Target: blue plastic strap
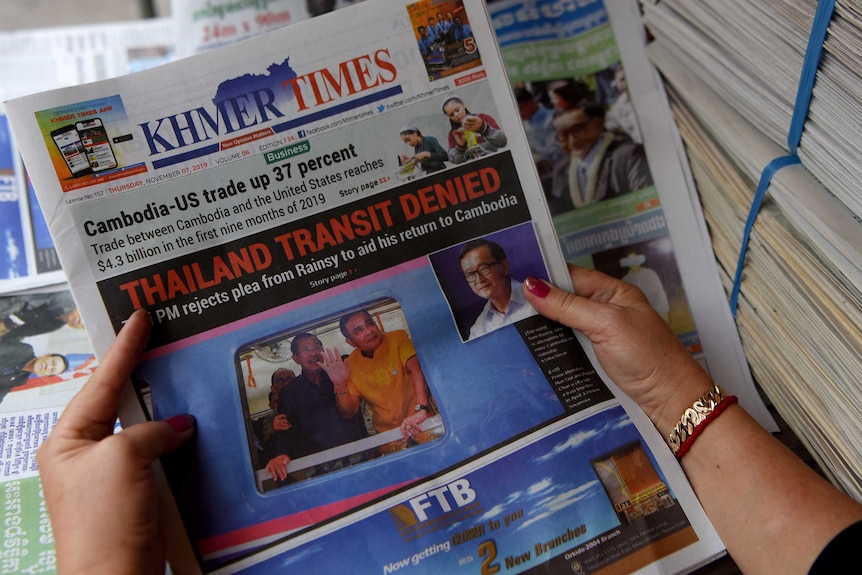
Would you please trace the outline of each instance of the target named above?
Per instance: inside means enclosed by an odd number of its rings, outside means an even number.
[[[764,167],[746,222],[729,302],[731,312],[735,318],[741,285],[742,273],[748,246],[749,238],[766,192],[775,173],[786,166],[800,163],[797,152],[809,106],[826,35],[835,8],[835,0],[819,0],[811,30],[798,86],[795,104],[787,139],[790,155],[775,158]]]
[[[794,110],[787,138],[788,149],[791,154],[796,154],[803,130],[805,120],[807,116],[817,71],[819,64],[828,27],[834,11],[836,0],[819,0],[811,30],[798,86]]]
[[[743,237],[732,289],[729,301],[732,312],[735,316],[740,289],[742,273],[750,235],[761,206],[764,196],[774,174],[779,170],[787,166],[800,163],[798,156],[790,155],[773,159],[763,170],[744,228]]]

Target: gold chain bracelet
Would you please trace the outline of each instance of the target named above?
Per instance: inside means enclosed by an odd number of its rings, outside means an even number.
[[[674,454],[678,453],[688,439],[692,438],[695,429],[714,413],[717,407],[726,400],[730,399],[719,385],[715,385],[705,395],[693,403],[691,407],[687,408],[667,438],[667,442]],[[737,398],[731,396],[734,400]]]

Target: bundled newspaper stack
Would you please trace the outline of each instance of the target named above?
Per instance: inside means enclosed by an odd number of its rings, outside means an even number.
[[[857,498],[862,496],[862,396],[857,378],[862,369],[862,196],[858,190],[862,167],[860,160],[862,71],[860,67],[860,12],[851,3],[838,1],[831,19],[798,152],[801,164],[782,169],[773,178],[747,248],[737,320],[755,377],[834,482]],[[664,76],[672,95],[674,108],[728,290],[737,267],[745,223],[763,168],[773,159],[788,154],[786,141],[817,3],[780,0],[753,3],[740,0],[644,2],[644,21],[655,37],[648,54]]]

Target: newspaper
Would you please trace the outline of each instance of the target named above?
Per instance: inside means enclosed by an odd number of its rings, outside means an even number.
[[[185,57],[227,45],[345,7],[358,4],[363,0],[216,0],[170,0],[170,12],[177,29],[184,31],[177,39],[177,57]]]
[[[574,10],[557,3],[536,5],[516,0],[502,0],[488,5],[534,159],[555,224],[563,254],[568,261],[593,268],[638,286],[688,349],[717,382],[739,396],[741,404],[768,430],[777,431],[777,426],[756,391],[718,272],[709,236],[682,145],[668,105],[661,79],[646,57],[645,34],[637,2],[588,2]],[[569,108],[600,109],[603,117],[603,131],[589,156],[576,149],[568,153],[560,140],[561,120],[588,121],[586,114],[565,110]],[[610,176],[589,175],[574,184],[573,173],[593,156],[592,167],[606,159]]]
[[[376,569],[389,573],[409,564],[443,572],[468,564],[519,571],[554,562],[648,572],[685,572],[724,550],[662,438],[629,399],[617,397],[582,337],[511,300],[512,318],[489,314],[486,277],[513,287],[530,274],[567,285],[564,262],[483,2],[427,1],[406,5],[370,1],[138,74],[9,101],[8,114],[97,354],[104,354],[132,309],[144,307],[155,320],[150,346],[134,375],[121,412],[123,424],[189,412],[198,418],[195,445],[161,462],[199,570],[265,570],[269,565],[303,561],[315,572]],[[319,373],[321,360],[337,364],[343,354],[350,369],[349,398]],[[295,429],[279,431],[275,420],[317,390],[324,389],[322,405],[293,411]],[[348,425],[328,418],[353,396],[362,398]],[[80,138],[79,154],[64,159],[54,137]],[[444,19],[459,29],[427,40],[429,28]],[[349,534],[351,554],[330,552],[334,540],[342,549]],[[270,392],[287,379],[286,368],[296,377],[270,399]]]
[[[167,62],[174,57],[175,29],[171,19],[154,19],[141,21],[23,30],[12,32],[0,32],[0,76],[5,80],[0,86],[0,101],[27,94],[119,76]],[[6,294],[63,283],[65,278],[46,224],[30,180],[9,130],[4,107],[0,102],[0,225],[3,248],[0,252],[0,293]]]
[[[0,534],[0,573],[50,573],[56,570],[51,526],[41,489],[36,460],[36,451],[53,428],[66,404],[88,379],[96,367],[97,363],[71,294],[66,288],[30,294],[0,297],[0,490],[4,494],[3,530]],[[35,362],[37,357],[43,359],[37,368]]]
[[[0,252],[0,294],[41,285],[49,285],[65,281],[50,234],[42,216],[38,203],[13,140],[8,121],[0,103],[0,225],[3,248]]]

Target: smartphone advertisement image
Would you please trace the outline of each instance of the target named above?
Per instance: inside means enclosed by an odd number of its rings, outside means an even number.
[[[36,112],[34,117],[39,125],[46,150],[63,193],[87,189],[91,191],[80,196],[82,200],[88,199],[87,194],[105,186],[109,183],[148,173],[149,168],[146,162],[129,163],[123,159],[135,155],[145,143],[137,141],[134,135],[134,127],[127,116],[122,99],[118,94],[96,99],[71,103]],[[140,180],[123,185],[142,185]]]
[[[98,172],[116,168],[118,164],[110,144],[107,132],[100,118],[94,118],[78,122],[74,125],[85,148],[89,165],[93,172]]]
[[[92,173],[86,150],[77,130],[74,125],[68,125],[51,132],[51,136],[65,161],[66,165],[71,173],[72,177],[78,177]]]

